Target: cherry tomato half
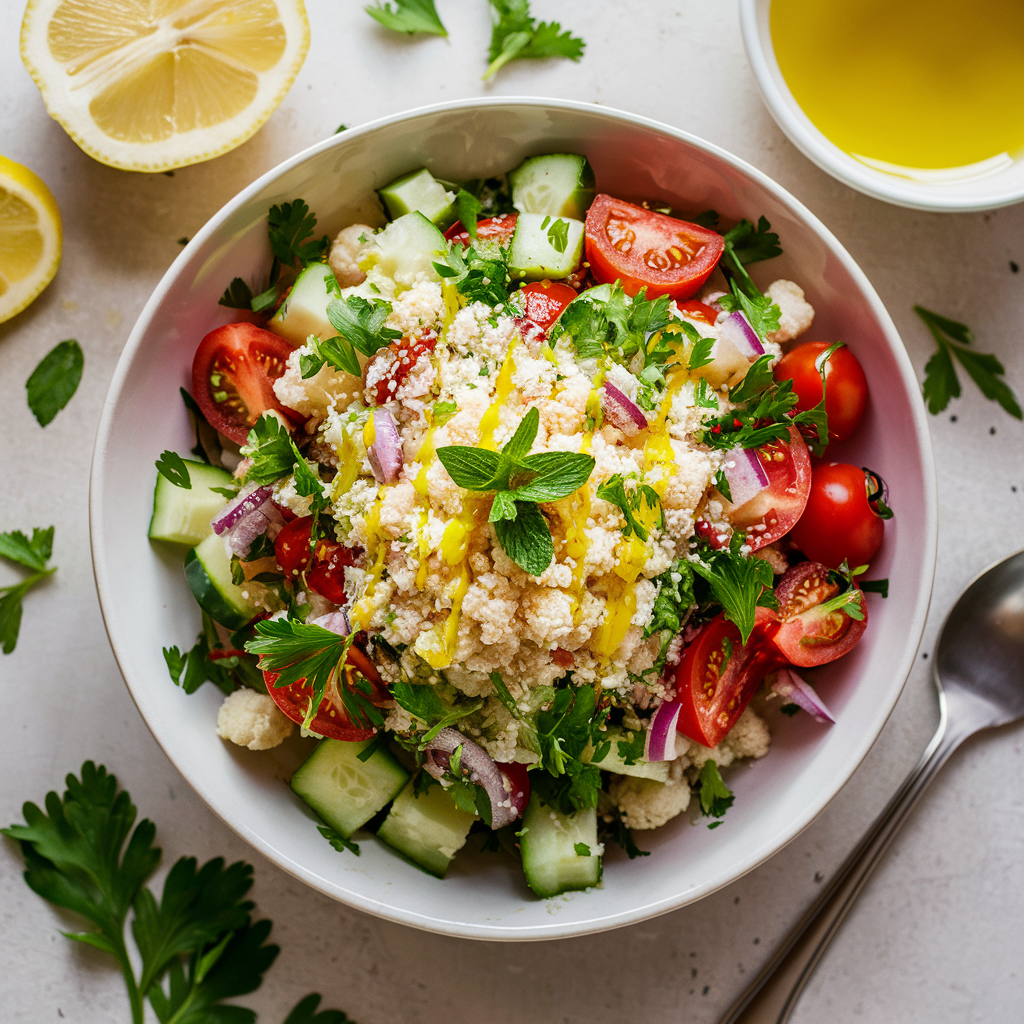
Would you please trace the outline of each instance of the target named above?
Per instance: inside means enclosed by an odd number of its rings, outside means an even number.
[[[807,446],[796,427],[789,427],[790,442],[772,441],[756,451],[769,480],[768,487],[746,503],[728,512],[728,516],[734,527],[745,531],[752,550],[757,550],[775,541],[794,528],[803,513],[808,500],[812,478],[809,452]]]
[[[785,663],[765,635],[777,624],[776,614],[768,609],[758,608],[754,629],[744,646],[739,628],[721,614],[707,623],[685,650],[675,674],[678,702],[682,705],[676,727],[680,733],[708,747],[715,747],[732,727],[756,692],[767,673]]]
[[[712,307],[698,300],[691,299],[677,303],[681,313],[688,318],[698,320],[710,326],[715,326],[719,312]]]
[[[437,342],[437,334],[429,329],[421,335],[402,339],[377,352],[367,363],[364,373],[365,386],[372,392],[377,405],[381,406],[394,399],[397,392],[423,355],[434,350]]]
[[[347,601],[344,568],[355,564],[355,551],[329,538],[320,539],[311,553],[310,542],[313,516],[305,516],[289,522],[282,528],[275,541],[275,556],[279,567],[288,576],[295,576],[306,570],[306,584],[314,591],[337,605],[344,605]]]
[[[600,193],[587,212],[585,240],[587,260],[596,279],[601,282],[620,280],[627,294],[634,295],[646,287],[648,298],[663,295],[685,300],[696,292],[712,272],[724,249],[723,237],[712,230],[628,203]]]
[[[353,724],[338,698],[333,700],[330,688],[308,726],[311,730],[323,736],[344,741],[355,741],[368,739],[376,733],[376,728]],[[350,689],[357,686],[368,691],[365,695],[375,706],[391,699],[375,667],[362,651],[355,647],[350,647],[346,659],[344,684]],[[310,696],[310,689],[304,678],[281,688],[275,685],[280,673],[264,670],[263,675],[267,690],[281,711],[294,722],[301,724],[304,720]]]
[[[526,766],[515,762],[511,763],[496,762],[496,766],[505,777],[508,784],[506,788],[509,794],[510,801],[517,817],[522,817],[530,798],[531,787]]]
[[[563,311],[577,296],[577,292],[567,285],[547,280],[528,283],[512,295],[509,305],[516,311],[516,319],[522,333],[527,336],[536,329],[546,333],[556,321]]]
[[[867,607],[862,591],[855,587],[856,594],[851,601],[840,608],[828,609],[828,603],[840,593],[840,585],[832,577],[827,566],[816,562],[806,562],[795,566],[786,573],[775,589],[781,623],[770,635],[770,640],[779,655],[791,664],[800,667],[812,667],[830,662],[845,654],[855,646],[865,631],[867,622]],[[851,607],[859,610],[859,619],[848,614]]]
[[[280,403],[273,392],[273,382],[284,373],[292,346],[277,335],[248,323],[234,323],[215,329],[203,338],[194,356],[192,368],[193,394],[207,420],[219,433],[240,444],[244,443],[251,427],[267,410],[275,410],[294,423],[301,423],[304,417]]]
[[[288,576],[296,576],[306,568],[310,560],[310,541],[313,516],[306,516],[292,519],[282,528],[274,542],[276,560],[280,569]]]
[[[879,477],[869,471],[849,464],[831,462],[818,464],[813,470],[809,495],[803,514],[792,530],[792,541],[809,559],[837,569],[845,559],[851,569],[868,564],[880,547],[884,532],[882,513],[891,515],[886,507],[878,505],[876,490],[880,485]],[[870,496],[876,497],[875,508],[871,505]]]
[[[476,226],[478,240],[492,241],[502,246],[508,245],[514,232],[518,214],[512,213],[479,220]],[[467,247],[474,243],[469,234],[460,221],[456,221],[445,233],[445,238],[450,241]]]
[[[864,413],[868,395],[867,381],[859,362],[847,346],[843,345],[832,353],[824,363],[825,385],[825,407],[828,418],[829,439],[842,440],[849,436],[858,425]],[[824,342],[809,342],[800,345],[785,354],[774,367],[774,376],[777,381],[791,379],[798,399],[796,410],[805,411],[813,408],[821,402],[823,390],[821,373],[816,362],[830,346]]]

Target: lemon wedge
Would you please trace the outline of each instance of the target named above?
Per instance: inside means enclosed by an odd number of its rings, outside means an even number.
[[[40,90],[48,110],[87,154],[104,163],[124,170],[162,171],[210,159],[238,146],[256,132],[280,104],[302,64],[309,46],[309,26],[301,0],[29,0],[21,30],[21,58]]]
[[[0,323],[10,319],[30,304],[54,277],[60,262],[62,246],[61,216],[56,201],[43,181],[25,166],[0,156]]]

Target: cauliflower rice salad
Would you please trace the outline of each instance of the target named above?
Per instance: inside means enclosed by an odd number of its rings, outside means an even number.
[[[719,769],[769,752],[766,704],[832,717],[801,671],[841,656],[861,638],[868,616],[860,575],[881,542],[887,495],[878,475],[856,468],[872,542],[815,507],[817,474],[842,464],[810,461],[857,426],[868,394],[862,370],[846,345],[814,342],[781,351],[812,323],[813,311],[797,283],[778,279],[762,293],[745,267],[782,252],[765,219],[718,233],[713,211],[684,219],[653,201],[635,205],[599,192],[585,157],[554,153],[530,158],[503,178],[452,184],[415,170],[380,191],[387,222],[345,225],[331,243],[301,199],[271,209],[267,223],[274,265],[258,289],[236,278],[220,301],[246,312],[203,338],[195,354],[189,409],[198,429],[194,460],[166,451],[160,460],[150,537],[188,548],[184,573],[202,611],[203,629],[192,650],[164,649],[172,678],[190,693],[209,679],[227,693],[216,722],[221,738],[257,751],[277,746],[296,729],[319,740],[291,784],[322,820],[321,832],[339,850],[359,851],[351,835],[366,827],[406,858],[439,878],[472,832],[521,860],[528,883],[540,897],[597,885],[608,840],[640,856],[631,832],[661,827],[694,805],[716,825],[734,799]]]

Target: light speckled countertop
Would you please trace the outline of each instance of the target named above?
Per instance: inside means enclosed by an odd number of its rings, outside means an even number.
[[[431,102],[481,95],[542,95],[600,102],[685,128],[753,162],[808,205],[852,252],[887,304],[920,374],[932,341],[910,309],[915,301],[971,324],[981,350],[997,352],[1020,396],[1024,391],[1024,275],[1011,272],[1010,260],[1024,265],[1024,206],[975,215],[934,215],[891,207],[848,190],[814,167],[787,142],[762,105],[745,60],[734,3],[647,1],[642,19],[614,0],[533,3],[537,14],[560,19],[589,43],[584,61],[519,62],[487,86],[480,82],[489,30],[484,0],[436,0],[451,37],[405,40],[378,29],[353,0],[307,0],[314,39],[303,70],[280,109],[251,141],[222,158],[165,176],[125,174],[91,161],[49,117],[16,52],[21,2],[0,6],[0,152],[35,169],[51,187],[64,214],[65,250],[59,277],[30,309],[0,328],[0,406],[4,413],[0,530],[55,523],[57,576],[27,599],[18,650],[0,661],[0,691],[7,699],[0,727],[0,822],[19,820],[22,800],[41,798],[87,757],[110,766],[157,828],[166,866],[182,854],[250,859],[256,866],[255,898],[283,950],[260,991],[245,999],[270,1024],[311,989],[364,1024],[463,1022],[582,1024],[716,1022],[916,761],[938,719],[927,659],[945,612],[975,571],[1024,544],[1024,429],[966,383],[964,397],[932,422],[940,500],[939,554],[932,613],[915,669],[886,730],[850,783],[808,830],[764,866],[700,903],[643,924],[590,938],[524,945],[477,943],[428,935],[352,911],[321,896],[264,861],[206,809],[159,750],[132,703],[111,655],[92,584],[86,507],[89,462],[98,415],[119,353],[145,300],[188,236],[257,175],[337,129]],[[903,831],[814,976],[794,1016],[795,1022],[938,1024],[1019,1021],[1024,996],[1020,923],[1024,909],[1024,732],[1011,728],[968,744],[949,764]],[[101,954],[63,939],[58,930],[72,925],[24,886],[18,849],[6,840],[0,846],[0,1015],[6,1021],[127,1021],[123,983]],[[87,362],[80,392],[44,431],[24,403],[24,382],[42,354],[68,336],[80,340]],[[0,566],[0,585],[15,576]]]

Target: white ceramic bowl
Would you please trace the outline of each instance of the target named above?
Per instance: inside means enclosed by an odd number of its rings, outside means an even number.
[[[576,935],[631,923],[682,906],[731,882],[777,851],[813,819],[844,784],[878,735],[901,690],[921,636],[932,582],[936,532],[934,469],[923,407],[910,363],[888,316],[864,275],[830,232],[792,197],[754,168],[698,139],[657,123],[601,107],[540,99],[499,99],[446,104],[392,117],[347,131],[297,155],[244,190],[200,230],[165,275],[136,324],[117,368],[102,416],[93,463],[90,503],[93,558],[103,613],[117,660],[140,711],[169,758],[223,821],[278,865],[333,898],[392,920],[448,934],[495,939],[529,939]],[[211,684],[189,697],[169,681],[160,647],[192,644],[199,618],[176,556],[147,541],[155,460],[166,447],[186,453],[193,443],[177,387],[188,384],[194,347],[205,333],[231,316],[216,300],[234,275],[252,280],[270,261],[264,221],[269,205],[303,196],[329,231],[346,223],[346,210],[404,171],[426,165],[445,179],[487,176],[516,166],[526,155],[550,151],[585,152],[595,168],[600,189],[631,199],[661,198],[682,209],[716,208],[726,219],[766,215],[780,235],[786,254],[754,269],[762,283],[783,275],[802,283],[817,311],[814,336],[848,341],[866,370],[873,397],[860,430],[836,455],[874,468],[889,481],[896,515],[872,574],[892,579],[888,601],[871,598],[871,626],[855,652],[815,676],[839,723],[825,730],[805,715],[780,719],[771,754],[753,767],[730,774],[737,798],[722,828],[691,827],[689,814],[640,839],[652,856],[631,862],[615,848],[607,857],[602,888],[548,901],[533,898],[516,866],[502,855],[462,853],[443,882],[421,873],[368,836],[359,857],[335,852],[318,834],[310,814],[284,783],[309,747],[297,739],[273,752],[254,753],[218,740],[213,729],[221,695]]]
[[[1024,201],[1024,158],[1005,156],[962,168],[896,174],[870,166],[837,147],[810,120],[793,97],[779,67],[773,48],[770,27],[771,0],[739,0],[742,32],[749,60],[762,96],[776,122],[797,148],[822,169],[847,185],[875,198],[909,208],[941,212],[962,212],[992,209]]]

